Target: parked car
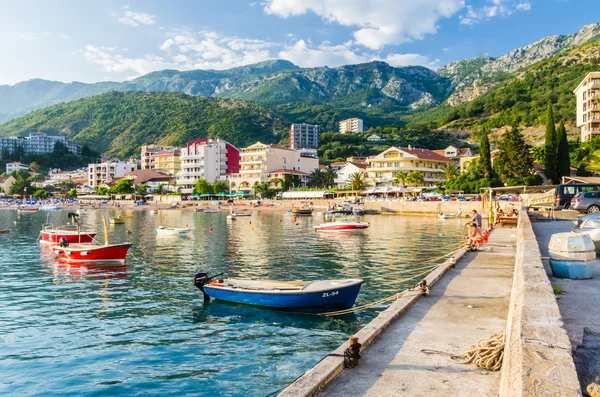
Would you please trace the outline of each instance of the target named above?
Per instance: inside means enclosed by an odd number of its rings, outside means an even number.
[[[512,201],[512,197],[514,197],[510,194],[503,194],[499,196],[498,200],[501,201]]]
[[[570,208],[579,212],[590,213],[595,213],[600,212],[600,191],[588,191],[586,192],[579,192],[571,199]]]
[[[562,184],[557,186],[556,190],[555,209],[569,209],[571,204],[571,200],[577,193],[589,191],[600,191],[600,185],[596,184]]]
[[[448,195],[444,195],[446,196],[443,196],[442,200],[445,201],[452,201],[452,197]]]
[[[465,197],[463,196],[459,196],[455,199],[458,201],[462,201],[461,202],[467,201]]]
[[[480,201],[482,200],[481,197],[477,196],[472,196],[474,197],[471,197],[469,201]]]
[[[600,213],[596,213],[592,214],[586,215],[578,219],[577,224],[573,227],[571,231],[575,233],[582,233],[590,235],[591,238],[595,245],[597,253],[600,249]]]

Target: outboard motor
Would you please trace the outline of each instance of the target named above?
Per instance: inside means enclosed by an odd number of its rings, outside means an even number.
[[[209,277],[207,273],[197,273],[194,277],[194,282],[195,286],[201,290],[203,294],[204,298],[204,301],[209,301],[210,299],[209,295],[205,292],[204,287],[206,285],[210,282],[211,278]]]
[[[65,237],[61,237],[59,241],[59,246],[65,248],[69,246],[69,242],[68,241]]]

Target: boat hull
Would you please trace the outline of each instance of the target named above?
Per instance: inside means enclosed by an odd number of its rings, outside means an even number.
[[[122,244],[117,244],[104,246],[96,245],[75,244],[74,246],[63,247],[55,246],[53,249],[54,254],[58,257],[66,261],[77,262],[86,262],[107,263],[112,262],[121,263],[125,261],[127,253],[132,244],[128,243],[124,243]]]
[[[159,236],[175,236],[186,235],[191,232],[191,229],[187,228],[176,228],[170,229],[164,228],[166,229],[155,229],[155,233]]]
[[[312,209],[308,210],[292,210],[292,213],[293,215],[308,216],[312,215],[313,211]]]
[[[364,230],[368,228],[369,224],[365,223],[361,223],[357,222],[358,223],[344,224],[328,224],[316,226],[315,230],[319,232],[359,232]]]
[[[207,284],[204,288],[205,292],[212,298],[225,301],[264,307],[268,308],[289,310],[312,309],[335,309],[339,310],[352,308],[362,285],[362,279],[360,282],[347,286],[312,292],[303,292],[299,291],[291,292],[266,292],[260,291],[238,290],[227,288],[215,287]]]
[[[91,243],[96,236],[96,232],[83,232],[60,230],[44,230],[40,232],[40,242],[47,244],[57,244],[60,242],[61,238],[65,238],[70,244],[83,243]]]

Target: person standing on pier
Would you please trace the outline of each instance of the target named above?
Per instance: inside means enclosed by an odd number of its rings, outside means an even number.
[[[472,222],[476,225],[478,229],[481,229],[482,225],[482,219],[481,215],[477,213],[477,210],[473,210]]]

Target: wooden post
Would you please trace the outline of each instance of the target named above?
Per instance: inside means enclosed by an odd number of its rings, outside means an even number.
[[[104,236],[104,241],[105,245],[107,245],[109,244],[108,237],[108,230],[106,218],[107,217],[103,216],[103,220]]]

